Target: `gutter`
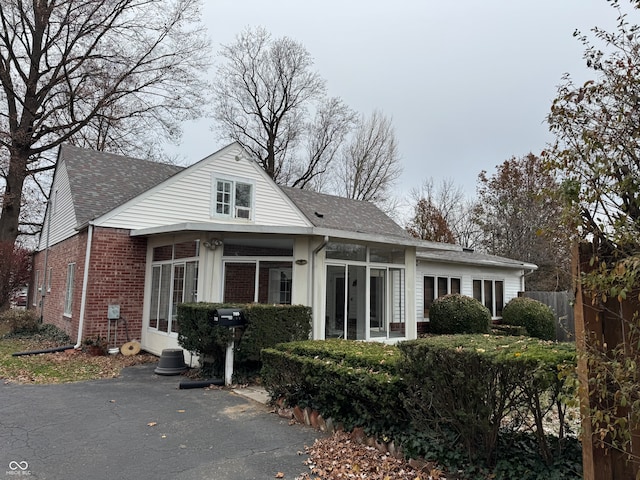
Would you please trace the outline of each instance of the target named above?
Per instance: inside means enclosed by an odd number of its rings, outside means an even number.
[[[311,299],[312,311],[315,312],[315,288],[316,264],[315,260],[317,255],[329,242],[329,236],[325,235],[322,242],[314,249],[311,258],[311,277]]]
[[[74,348],[77,349],[81,348],[84,321],[85,315],[87,295],[88,276],[89,270],[94,225],[90,222],[88,226],[88,234],[83,274],[82,291],[78,329],[77,342]]]

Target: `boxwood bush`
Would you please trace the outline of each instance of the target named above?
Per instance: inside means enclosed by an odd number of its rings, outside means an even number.
[[[524,297],[516,297],[509,301],[503,310],[503,315],[502,322],[507,325],[521,326],[526,329],[528,335],[545,340],[552,340],[556,338],[555,325],[555,316],[550,307],[536,300]]]
[[[485,335],[445,335],[401,343],[399,347],[402,353],[401,372],[406,384],[405,408],[411,415],[412,429],[419,432],[434,431],[445,437],[452,431],[457,441],[462,443],[470,461],[481,459],[486,465],[494,465],[496,458],[498,440],[507,420],[529,417],[535,425],[534,432],[538,442],[540,458],[549,466],[554,457],[545,428],[544,418],[554,407],[559,409],[560,429],[554,433],[561,438],[565,436],[563,417],[566,406],[560,401],[564,398],[575,398],[575,348],[573,344],[558,344],[527,337],[512,337]]]
[[[251,304],[242,309],[249,321],[236,345],[236,360],[240,362],[258,364],[260,360],[260,353],[262,349],[275,346],[280,343],[309,339],[312,322],[311,308],[300,305],[273,305]]]
[[[199,302],[201,303],[186,303],[178,305],[179,343],[183,348],[200,356],[204,374],[220,376],[223,372],[227,345],[231,339],[232,331],[229,327],[213,324],[213,311],[220,308],[236,308],[242,310],[248,322],[244,327],[235,327],[234,366],[236,373],[249,374],[261,368],[260,351],[264,348],[271,347],[279,343],[309,338],[311,327],[311,307],[286,305],[230,304]]]
[[[273,399],[284,398],[288,405],[314,408],[326,418],[331,418],[336,422],[342,423],[348,430],[361,425],[371,434],[383,436],[397,434],[406,428],[406,417],[398,402],[405,385],[397,372],[397,362],[400,356],[396,347],[378,343],[369,343],[343,340],[297,342],[279,345],[274,348],[263,350],[262,382]]]
[[[451,294],[439,298],[434,301],[429,311],[430,329],[431,333],[442,334],[475,333],[488,333],[491,321],[491,315],[488,309],[478,301],[473,298],[459,294]]]
[[[343,340],[307,341],[289,343],[263,350],[262,381],[273,399],[284,398],[289,406],[310,407],[348,429],[361,426],[370,434],[402,445],[406,455],[434,459],[462,478],[580,478],[580,447],[577,438],[565,436],[565,399],[575,399],[575,347],[571,344],[558,344],[531,338],[485,335],[443,335],[391,345]],[[560,417],[559,430],[551,432],[545,416],[555,407]],[[525,418],[530,425],[523,429]]]

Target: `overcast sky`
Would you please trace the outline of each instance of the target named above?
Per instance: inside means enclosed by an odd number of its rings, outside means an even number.
[[[401,154],[404,172],[397,188],[402,196],[430,176],[438,183],[443,179],[451,179],[473,198],[480,170],[495,172],[495,167],[511,157],[540,152],[551,138],[544,121],[565,71],[583,82],[587,75],[582,58],[583,47],[572,34],[576,28],[586,32],[595,25],[610,28],[615,25],[616,13],[605,0],[547,0],[525,1],[503,0],[415,0],[411,1],[349,0],[300,1],[296,0],[206,0],[203,13],[215,53],[221,44],[230,44],[245,27],[262,25],[275,37],[288,36],[303,44],[315,60],[315,68],[326,81],[329,95],[341,97],[351,108],[367,116],[376,108],[392,118]],[[191,164],[225,145],[210,130],[211,120],[186,125],[181,152]]]

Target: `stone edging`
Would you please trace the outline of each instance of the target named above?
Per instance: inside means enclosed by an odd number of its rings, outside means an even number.
[[[317,430],[331,434],[337,431],[344,431],[344,426],[340,423],[336,423],[330,418],[324,419],[319,412],[309,407],[302,408],[296,405],[295,407],[287,407],[283,398],[279,398],[275,403],[275,412],[281,417],[305,425],[309,426]],[[401,446],[396,446],[393,440],[386,442],[376,437],[366,435],[363,427],[356,427],[350,432],[351,440],[357,443],[366,445],[370,447],[375,448],[381,453],[390,455],[400,459],[404,458],[403,452]]]

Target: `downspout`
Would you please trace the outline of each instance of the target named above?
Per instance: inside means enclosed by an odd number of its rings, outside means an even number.
[[[46,293],[47,272],[48,268],[48,260],[50,248],[50,233],[51,219],[52,211],[49,211],[47,218],[47,238],[45,246],[45,254],[43,272],[42,285],[40,293],[40,323],[43,323],[44,312],[44,308]]]
[[[329,240],[329,236],[327,236],[325,235],[322,243],[317,247],[313,250],[313,254],[314,254],[312,258],[316,258],[314,257],[328,244]]]
[[[312,277],[311,286],[311,300],[312,308],[315,312],[315,277],[316,275],[315,262],[317,254],[324,248],[325,248],[329,241],[329,236],[325,235],[322,242],[314,250],[311,259],[312,264],[311,267],[311,273]]]
[[[93,233],[93,224],[89,222],[88,230],[88,234],[83,275],[81,304],[80,307],[80,314],[78,328],[77,342],[74,348],[77,349],[81,348],[82,340],[83,327],[85,315],[87,293],[88,277],[90,262],[90,257]]]

